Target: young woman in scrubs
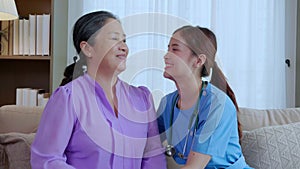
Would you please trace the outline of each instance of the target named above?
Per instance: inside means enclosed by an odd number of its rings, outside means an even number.
[[[111,13],[103,11],[97,11],[85,15],[78,19],[73,30],[73,39],[74,45],[80,57],[74,68],[73,80],[54,91],[48,103],[45,108],[41,118],[39,127],[32,145],[31,154],[31,164],[33,169],[47,168],[60,169],[140,169],[166,168],[165,158],[163,154],[163,149],[160,142],[152,97],[148,89],[144,87],[135,87],[128,84],[118,78],[118,75],[125,70],[128,51],[126,43],[126,38],[119,20]],[[85,72],[83,66],[87,66]]]
[[[159,129],[163,139],[166,139],[166,155],[168,159],[168,168],[200,169],[205,168],[209,169],[216,168],[239,169],[250,168],[246,163],[239,142],[239,136],[237,116],[238,107],[233,92],[229,86],[222,72],[215,61],[215,56],[217,49],[216,37],[210,30],[202,27],[184,26],[175,31],[170,40],[168,47],[168,52],[164,57],[165,64],[164,77],[173,80],[178,90],[165,96],[161,101],[158,111],[159,118],[158,119]],[[202,78],[208,76],[212,70],[211,82],[203,81]]]

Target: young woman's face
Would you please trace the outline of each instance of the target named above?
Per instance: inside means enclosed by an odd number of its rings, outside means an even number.
[[[105,24],[97,34],[95,38],[95,42],[93,46],[93,53],[95,60],[96,63],[98,63],[98,70],[103,70],[109,73],[119,73],[125,70],[126,68],[126,61],[128,53],[128,48],[126,43],[125,34],[119,21],[118,21],[114,19],[108,19]]]
[[[182,77],[186,76],[194,71],[195,67],[195,64],[197,57],[194,56],[191,50],[186,44],[185,40],[181,37],[180,32],[176,32],[171,38],[168,47],[168,53],[164,56],[165,66],[164,77],[168,78],[172,80],[175,80]]]

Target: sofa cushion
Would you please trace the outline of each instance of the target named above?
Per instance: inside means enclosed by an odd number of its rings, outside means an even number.
[[[243,131],[243,137],[241,141],[242,150],[245,157],[247,163],[252,167],[256,169],[263,169],[286,168],[299,168],[300,164],[300,122],[296,122],[298,123],[293,123],[284,125],[264,127],[250,131]]]
[[[29,107],[25,106],[9,105],[5,105],[0,108],[0,133],[16,132],[27,133],[31,133],[36,131],[37,130],[40,119],[42,113],[44,108],[42,107]]]
[[[287,124],[295,122],[300,122],[300,108],[296,108],[278,109],[268,109],[264,110],[245,108],[240,108],[240,112],[238,113],[238,117],[240,122],[242,126],[242,129],[247,131],[263,127],[270,126],[278,125]]]
[[[20,168],[25,169],[29,169],[31,168],[30,161],[30,151],[31,151],[30,147],[33,141],[35,134],[35,133],[26,134],[20,133],[7,133],[5,134],[0,134],[0,144],[5,147],[4,148],[7,158],[9,169],[16,169]]]

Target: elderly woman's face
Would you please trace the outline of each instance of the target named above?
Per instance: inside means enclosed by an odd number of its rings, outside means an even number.
[[[128,53],[128,48],[126,44],[126,37],[120,22],[114,19],[108,19],[105,24],[97,34],[94,41],[93,50],[93,62],[97,63],[98,69],[104,70],[108,72],[115,72],[119,73],[125,70],[126,66],[126,61]]]

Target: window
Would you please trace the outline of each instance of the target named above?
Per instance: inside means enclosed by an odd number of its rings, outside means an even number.
[[[295,37],[295,24],[290,25],[286,25],[287,21],[286,18],[294,18],[296,21],[296,0],[292,0],[288,2],[281,0],[247,0],[243,1],[237,0],[217,1],[205,0],[179,1],[181,0],[169,1],[162,1],[158,0],[146,1],[142,1],[126,0],[126,3],[115,0],[88,1],[78,0],[71,0],[68,5],[73,6],[69,12],[70,24],[70,33],[75,20],[80,16],[85,13],[96,10],[106,10],[110,11],[118,16],[123,24],[127,37],[127,42],[130,49],[129,58],[127,64],[127,70],[120,75],[122,79],[134,85],[146,85],[152,92],[157,106],[162,96],[176,89],[172,82],[162,77],[164,64],[163,57],[167,50],[167,45],[172,32],[179,27],[186,24],[197,25],[211,29],[217,36],[218,44],[217,61],[228,80],[236,95],[239,106],[243,107],[264,108],[283,108],[294,105],[293,100],[287,99],[286,92],[287,87],[286,80],[286,66],[284,62],[287,50],[291,52],[289,56],[295,57],[295,42],[291,41],[290,37]],[[71,41],[69,42],[69,57],[75,53]],[[72,11],[73,7],[77,11]]]

